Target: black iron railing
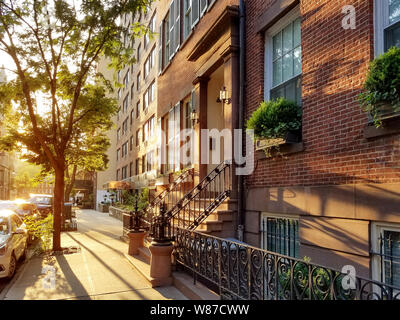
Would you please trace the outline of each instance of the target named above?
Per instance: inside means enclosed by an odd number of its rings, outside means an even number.
[[[193,183],[194,169],[188,169],[182,173],[164,190],[153,199],[149,204],[144,211],[143,222],[149,230],[154,222],[156,217],[160,215],[160,211],[161,207],[165,204],[168,206],[172,206],[178,202],[187,192],[193,188]]]
[[[178,264],[191,271],[194,275],[207,281],[217,288],[222,299],[265,300],[400,300],[400,289],[384,283],[342,273],[333,269],[309,263],[303,260],[293,258],[257,248],[241,243],[179,228],[177,228],[175,240],[175,256]]]
[[[165,215],[169,221],[170,225],[168,229],[170,233],[165,236],[168,238],[174,239],[177,228],[184,228],[188,230],[193,230],[203,222],[226,198],[230,196],[231,188],[231,166],[229,162],[224,162],[220,164],[213,170],[197,185],[187,193],[169,209],[167,209]],[[154,225],[153,230],[159,228],[156,221],[153,220],[152,225]]]

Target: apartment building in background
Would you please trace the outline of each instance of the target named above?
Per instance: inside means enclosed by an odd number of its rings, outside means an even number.
[[[400,44],[400,1],[378,0],[357,1],[353,0],[319,1],[307,0],[271,0],[246,1],[246,119],[256,109],[261,101],[281,96],[297,101],[302,106],[302,142],[286,146],[284,156],[268,157],[258,150],[254,174],[246,178],[245,241],[262,248],[299,258],[310,257],[312,262],[340,269],[346,265],[354,265],[358,276],[363,276],[391,284],[400,284],[400,175],[400,114],[392,114],[386,118],[383,128],[375,128],[367,114],[361,109],[358,99],[365,79],[370,61],[391,46]],[[342,8],[349,5],[355,9],[355,28],[343,28],[343,20],[349,13]]]
[[[107,169],[103,171],[96,171],[94,179],[94,199],[95,209],[99,210],[99,204],[103,201],[109,201],[108,194],[108,183],[115,180],[116,166],[117,166],[116,159],[116,144],[117,140],[116,133],[116,124],[112,129],[107,132],[107,136],[110,142],[110,146],[107,152],[107,156],[109,161]],[[109,61],[103,57],[99,61],[97,69],[104,75],[107,80],[113,81],[114,74],[114,70],[108,67]],[[117,95],[116,90],[115,89],[113,95],[116,99]],[[115,115],[113,118],[113,122],[116,123],[117,118]]]
[[[153,185],[156,177],[156,164],[157,142],[156,132],[157,124],[157,68],[158,44],[156,27],[158,19],[158,2],[153,2],[152,6],[143,11],[136,14],[123,17],[121,23],[127,26],[133,25],[135,22],[139,22],[147,27],[150,32],[141,37],[136,38],[133,43],[124,43],[134,48],[136,63],[127,66],[117,74],[117,82],[124,84],[118,91],[119,110],[116,121],[116,168],[114,180],[125,181],[131,184],[132,188],[138,189]],[[122,41],[129,41],[128,38]]]
[[[7,200],[15,198],[15,192],[13,188],[13,181],[15,173],[14,162],[14,157],[13,153],[7,152],[0,152],[0,200]],[[0,69],[0,83],[3,83],[7,81],[7,76],[4,69],[4,65]],[[1,115],[0,124],[0,135],[5,134],[5,129],[2,124],[3,119]]]

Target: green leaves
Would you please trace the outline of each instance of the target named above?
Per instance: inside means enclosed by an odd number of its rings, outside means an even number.
[[[392,47],[386,52],[373,60],[370,64],[369,71],[364,86],[364,91],[359,96],[359,101],[364,111],[370,113],[374,120],[375,125],[378,127],[382,125],[381,113],[383,108],[387,111],[391,108],[395,112],[400,111],[400,48]]]
[[[267,139],[280,138],[290,131],[299,131],[301,128],[301,108],[294,103],[283,98],[272,100],[267,102],[263,101],[258,108],[252,115],[247,122],[247,129],[254,129],[255,138],[261,139],[263,138]]]

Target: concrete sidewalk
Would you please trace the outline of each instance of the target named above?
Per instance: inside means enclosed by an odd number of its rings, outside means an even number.
[[[122,223],[114,218],[109,217],[107,213],[102,213],[92,210],[77,210],[78,231],[74,232],[62,233],[62,247],[76,246],[80,248],[76,253],[60,255],[52,257],[51,261],[46,261],[42,258],[34,258],[28,261],[18,278],[7,291],[2,293],[5,300],[68,299],[109,299],[134,300],[187,299],[184,295],[174,287],[152,288],[146,282],[130,265],[123,255],[128,251],[128,245],[119,239],[122,231]],[[42,274],[43,268],[47,269],[47,274]],[[51,277],[54,269],[56,277]]]

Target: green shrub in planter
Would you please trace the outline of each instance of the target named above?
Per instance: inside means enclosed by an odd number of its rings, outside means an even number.
[[[374,119],[375,126],[380,126],[382,123],[380,116],[382,109],[390,109],[394,112],[400,111],[400,48],[392,47],[386,52],[375,59],[370,64],[369,71],[364,86],[364,92],[360,94],[359,99],[364,111],[369,112]]]
[[[301,128],[301,108],[295,103],[280,97],[279,99],[261,102],[259,108],[255,111],[247,122],[247,129],[254,129],[254,134],[256,139],[268,139],[283,138],[287,132],[298,132]]]

